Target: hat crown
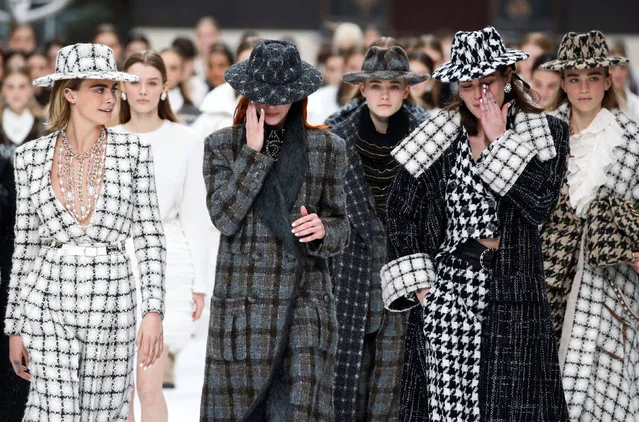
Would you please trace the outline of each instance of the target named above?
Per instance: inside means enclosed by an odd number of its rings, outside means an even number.
[[[362,66],[361,70],[366,72],[387,71],[391,71],[410,72],[409,60],[404,50],[398,46],[394,46],[387,48],[382,48],[374,45],[367,50]]]
[[[291,41],[263,40],[256,44],[249,58],[247,69],[247,76],[261,82],[268,84],[277,85],[289,83],[299,78],[303,71],[300,55],[295,45]]]
[[[58,52],[56,58],[56,67],[55,72],[64,74],[73,73],[115,72],[118,72],[117,66],[112,49],[104,45],[99,44],[79,43],[61,48]]]
[[[570,32],[564,35],[558,49],[557,60],[582,60],[600,57],[606,57],[610,56],[610,52],[604,36],[602,32],[597,30],[592,30],[587,33],[580,33]]]
[[[458,31],[454,37],[451,49],[451,61],[463,65],[470,65],[478,63],[490,63],[496,61],[506,53],[507,49],[500,35],[494,27],[490,26],[481,30],[475,31]]]

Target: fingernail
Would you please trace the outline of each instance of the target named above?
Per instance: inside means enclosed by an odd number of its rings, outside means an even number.
[[[296,233],[295,232],[294,228],[293,230],[291,230],[292,233]]]
[[[139,366],[139,367],[143,367],[144,365],[142,362]]]

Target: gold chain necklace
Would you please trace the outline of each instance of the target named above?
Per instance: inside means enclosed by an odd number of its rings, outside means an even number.
[[[58,149],[58,170],[59,182],[65,208],[80,224],[84,231],[88,226],[86,221],[93,212],[97,201],[99,185],[103,179],[106,143],[106,130],[102,127],[99,137],[89,150],[81,154],[73,150],[67,138],[66,129],[61,132],[61,143]],[[84,187],[86,183],[86,194]]]

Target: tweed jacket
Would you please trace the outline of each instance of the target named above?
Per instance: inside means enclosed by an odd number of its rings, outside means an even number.
[[[507,132],[483,151],[476,165],[478,174],[495,195],[501,240],[495,265],[487,282],[486,315],[482,323],[479,398],[482,421],[564,421],[568,419],[561,383],[556,348],[545,289],[538,227],[549,215],[556,203],[564,174],[568,143],[568,126],[552,116],[528,114],[514,111],[509,115]],[[401,420],[429,421],[428,401],[422,386],[428,376],[423,372],[424,336],[420,325],[421,311],[414,293],[418,289],[431,287],[435,279],[438,253],[444,239],[447,221],[444,193],[455,158],[453,144],[458,136],[467,136],[457,112],[442,111],[418,127],[392,154],[404,167],[398,173],[389,193],[387,208],[387,228],[389,239],[389,262],[382,270],[383,298],[388,309],[399,311],[416,309],[410,319],[403,387]]]
[[[344,121],[332,129],[333,133],[345,140],[348,164],[344,178],[347,203],[347,211],[351,228],[351,239],[344,252],[330,259],[330,265],[337,308],[339,331],[335,385],[335,399],[336,415],[339,420],[350,421],[356,418],[356,401],[366,324],[368,319],[375,321],[378,327],[381,323],[382,318],[397,317],[388,315],[383,306],[379,273],[383,264],[387,262],[386,251],[386,236],[384,224],[377,215],[371,191],[364,177],[364,171],[361,158],[355,147],[362,114],[368,112],[368,108],[362,105]],[[391,421],[398,409],[392,409],[393,399],[397,405],[399,397],[393,397],[394,385],[399,389],[403,356],[400,350],[395,349],[390,354],[381,354],[375,359],[389,359],[383,366],[396,369],[385,372],[382,388],[388,389],[391,393],[380,395],[380,399],[370,403],[377,408],[371,410],[372,415],[387,415]],[[409,133],[421,123],[420,116],[412,115],[404,105],[403,109],[409,118]],[[403,337],[403,332],[398,332],[396,336]]]
[[[600,268],[589,264],[587,242],[582,245],[580,240],[588,225],[588,220],[553,218],[570,213],[570,204],[559,205],[553,217],[543,228],[543,233],[564,233],[564,236],[544,236],[545,268],[554,270],[550,273],[548,291],[551,300],[562,305],[561,309],[565,309],[561,336],[560,357],[563,361],[563,383],[566,394],[571,420],[586,421],[612,420],[617,421],[639,421],[639,374],[636,369],[639,365],[639,275],[625,263]],[[623,142],[612,150],[615,160],[607,170],[605,184],[599,188],[597,195],[614,195],[629,201],[637,207],[639,203],[639,126],[620,110],[610,110],[624,133]],[[565,104],[555,111],[558,117],[568,121],[570,116],[570,106]],[[612,287],[613,282],[617,286],[629,308],[629,313],[617,297]],[[561,286],[554,284],[558,280],[569,280]],[[572,275],[573,279],[556,276],[561,274]],[[583,257],[580,265],[579,254]]]
[[[59,200],[51,185],[51,173],[58,131],[18,147],[15,158],[17,197],[17,208],[15,228],[15,245],[4,330],[8,334],[20,334],[30,355],[31,388],[24,421],[49,420],[55,412],[65,420],[126,420],[133,376],[135,345],[136,307],[135,281],[122,244],[132,236],[139,268],[143,315],[149,312],[164,313],[164,288],[165,244],[156,198],[151,147],[134,136],[116,133],[107,129],[107,142],[105,148],[104,179],[95,208],[85,231]],[[54,243],[75,245],[120,244],[120,250],[106,254],[74,256],[64,254]]]
[[[211,312],[207,351],[206,374],[202,396],[201,420],[231,421],[243,419],[261,395],[274,370],[275,355],[285,341],[284,371],[291,388],[291,398],[295,421],[333,420],[332,385],[337,338],[337,328],[331,282],[325,259],[341,251],[347,242],[349,234],[342,175],[346,171],[344,141],[322,130],[306,130],[307,168],[294,169],[305,173],[302,185],[291,209],[283,217],[290,233],[290,223],[300,217],[300,207],[304,204],[310,213],[316,212],[324,223],[326,234],[322,240],[303,244],[304,260],[289,250],[265,222],[264,216],[255,209],[255,201],[274,162],[268,155],[256,152],[241,142],[242,126],[233,126],[213,133],[206,139],[203,170],[207,193],[207,204],[212,221],[221,234],[214,291],[211,300]],[[286,312],[291,300],[295,300],[291,327],[286,331]],[[303,277],[299,295],[295,298],[296,277],[299,273]],[[277,198],[270,198],[275,205]]]

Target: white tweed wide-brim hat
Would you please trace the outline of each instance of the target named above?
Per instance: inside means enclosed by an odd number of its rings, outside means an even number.
[[[73,79],[89,79],[134,82],[140,80],[137,76],[127,73],[118,71],[116,61],[112,49],[104,45],[87,43],[78,43],[61,48],[57,54],[55,72],[34,80],[32,85],[44,87],[52,87],[55,81]]]

